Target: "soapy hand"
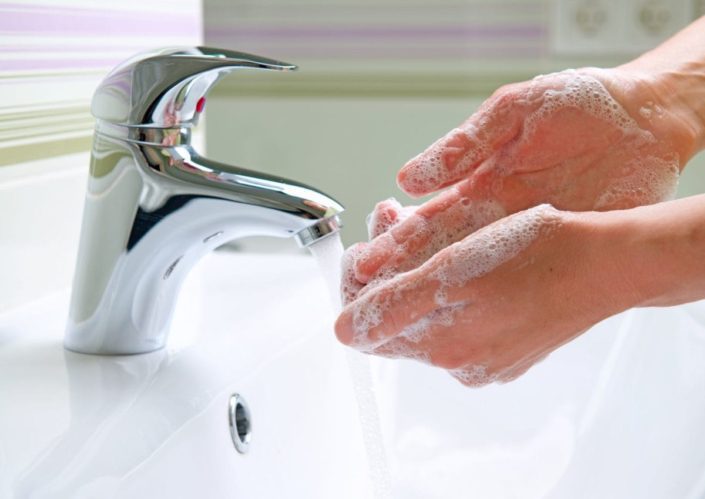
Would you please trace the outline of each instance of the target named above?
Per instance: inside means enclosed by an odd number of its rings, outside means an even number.
[[[378,204],[369,221],[371,242],[354,245],[345,255],[342,286],[346,306],[336,322],[336,333],[342,342],[369,353],[418,359],[446,369],[466,385],[512,380],[552,351],[602,319],[634,306],[669,306],[705,298],[705,267],[701,266],[705,237],[705,194],[650,207],[646,205],[672,197],[680,170],[697,151],[705,148],[705,47],[702,36],[705,16],[653,50],[618,68],[569,70],[501,88],[465,122],[406,164],[398,174],[399,186],[414,197],[449,188],[417,208],[404,208],[391,199]]]
[[[531,81],[503,87],[463,124],[450,132],[404,166],[398,174],[398,184],[410,195],[424,195],[451,186],[421,206],[387,231],[372,231],[373,241],[354,246],[346,256],[344,297],[349,302],[361,291],[403,272],[416,268],[440,250],[501,217],[547,202],[558,208],[575,211],[622,209],[661,201],[673,197],[681,167],[693,153],[693,146],[679,116],[660,106],[657,94],[647,85],[623,71],[587,68],[537,77]],[[399,216],[403,209],[391,200],[377,206],[372,218],[385,220]]]
[[[446,369],[462,383],[471,386],[514,379],[552,351],[602,319],[631,306],[634,295],[625,285],[617,265],[605,256],[604,245],[591,244],[592,231],[579,214],[560,212],[546,204],[510,216],[481,229],[458,243],[441,250],[418,268],[396,275],[363,294],[344,309],[336,324],[336,332],[340,341],[366,352],[389,357],[413,358]]]

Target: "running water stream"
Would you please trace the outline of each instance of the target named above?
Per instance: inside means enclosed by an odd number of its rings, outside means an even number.
[[[354,388],[362,432],[375,499],[391,499],[391,484],[385,450],[382,435],[378,408],[373,386],[370,364],[366,356],[350,348],[346,348],[346,357]],[[320,240],[308,247],[314,257],[326,281],[332,305],[336,314],[341,311],[340,288],[340,271],[343,248],[339,233],[335,233]]]

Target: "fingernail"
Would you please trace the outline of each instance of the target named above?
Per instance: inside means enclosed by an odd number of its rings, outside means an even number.
[[[411,166],[404,166],[397,174],[396,182],[398,187],[409,196],[417,198],[428,193],[425,183],[418,178],[418,172],[413,171]]]
[[[345,309],[338,318],[335,324],[335,332],[338,339],[342,343],[346,345],[351,345],[353,338],[353,332],[352,313]]]

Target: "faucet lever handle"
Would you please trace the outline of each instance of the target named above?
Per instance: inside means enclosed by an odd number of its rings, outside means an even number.
[[[295,65],[247,53],[210,47],[188,47],[164,49],[142,53],[124,62],[107,75],[99,85],[93,97],[91,108],[92,114],[98,119],[117,125],[141,127],[157,127],[166,128],[196,125],[202,108],[205,95],[222,76],[237,69],[251,69],[289,71],[298,69]]]
[[[293,70],[297,69],[296,65],[253,54],[226,49],[200,46],[195,48],[201,53],[197,55],[190,53],[185,54],[179,53],[171,54],[175,57],[187,57],[200,60],[209,63],[217,62],[224,67],[238,68],[243,67],[253,67],[261,69],[280,70],[280,71]]]

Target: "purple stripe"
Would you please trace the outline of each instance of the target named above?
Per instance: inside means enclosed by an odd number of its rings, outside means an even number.
[[[69,83],[74,81],[81,82],[85,82],[87,77],[85,73],[67,73],[65,74],[42,74],[24,75],[20,77],[9,77],[0,78],[0,85],[12,85],[20,83],[39,83],[52,82]],[[7,107],[15,107],[13,106],[0,106],[0,109]]]
[[[59,69],[63,70],[78,69],[98,69],[109,68],[115,65],[124,58],[116,58],[86,59],[30,59],[8,60],[0,61],[0,72],[9,71],[42,70],[54,70]]]
[[[62,9],[32,9],[25,6],[8,9],[8,4],[0,5],[0,33],[7,34],[76,35],[80,36],[91,35],[126,35],[153,36],[176,35],[192,36],[201,34],[200,17],[191,15],[167,13],[145,13],[141,14],[110,10],[60,8]]]
[[[128,45],[107,45],[93,44],[89,46],[73,45],[45,45],[27,46],[5,45],[0,45],[0,52],[13,53],[52,53],[56,52],[60,53],[64,53],[68,51],[74,51],[84,53],[100,52],[101,53],[107,50],[118,50],[125,53],[126,58],[135,52],[146,49],[145,47],[136,45],[132,46]]]
[[[541,12],[545,9],[541,3],[529,4],[523,2],[507,3],[474,3],[470,5],[435,5],[431,2],[425,5],[421,4],[411,5],[406,4],[402,6],[396,5],[375,5],[341,4],[337,2],[330,5],[321,4],[309,5],[285,5],[281,4],[271,5],[266,4],[242,5],[234,8],[230,5],[224,6],[206,6],[206,13],[214,12],[229,13],[240,10],[250,15],[254,12],[271,12],[288,17],[305,10],[307,16],[311,15],[310,11],[331,11],[337,15],[344,11],[375,14],[381,12],[391,12],[397,15],[411,11],[426,13],[432,13],[445,12],[474,14],[480,10],[486,11],[491,10],[498,12]]]
[[[417,47],[357,47],[343,46],[329,47],[318,45],[291,47],[285,47],[281,45],[258,45],[241,46],[242,51],[271,54],[279,58],[299,61],[303,58],[310,58],[339,59],[343,57],[350,59],[377,60],[392,59],[405,59],[405,60],[438,58],[440,59],[461,57],[483,59],[500,57],[507,58],[542,57],[546,51],[543,45],[529,45],[505,47],[492,46],[488,47],[478,47],[456,46],[434,47],[423,46]]]
[[[513,58],[532,56],[538,57],[544,55],[545,49],[541,46],[505,47],[464,47],[460,46],[399,48],[387,47],[381,48],[359,47],[337,47],[333,48],[317,46],[298,47],[295,49],[278,46],[262,47],[261,45],[252,48],[240,47],[247,51],[274,54],[283,59],[289,58],[293,60],[308,57],[337,58],[344,57],[374,60],[387,59],[420,59],[461,57],[484,58],[492,57]],[[105,58],[107,59],[41,60],[12,60],[0,62],[0,72],[15,71],[48,70],[95,69],[108,69],[120,62],[123,58]],[[6,80],[2,83],[12,83],[13,81]]]
[[[430,27],[419,26],[403,27],[394,26],[380,27],[342,27],[330,28],[317,26],[301,27],[259,28],[241,27],[207,27],[205,34],[206,38],[214,36],[232,36],[236,39],[245,38],[368,38],[388,39],[401,38],[487,38],[491,37],[502,38],[538,38],[546,36],[546,30],[543,26],[531,25],[519,26],[488,27],[478,26],[464,26]]]
[[[108,15],[106,16],[120,15],[133,17],[138,15],[155,16],[153,19],[164,17],[189,17],[191,14],[180,14],[173,11],[154,10],[150,12],[149,10],[143,11],[131,11],[124,9],[73,7],[64,5],[43,5],[0,2],[0,11],[5,10],[14,11],[27,11],[33,15],[49,14],[86,15]]]
[[[48,11],[61,12],[71,14],[78,14],[98,12],[113,12],[124,13],[125,9],[109,9],[77,7],[62,5],[49,5],[45,4],[41,5],[22,3],[2,2],[0,4],[0,8],[7,9],[33,11],[44,12]]]

